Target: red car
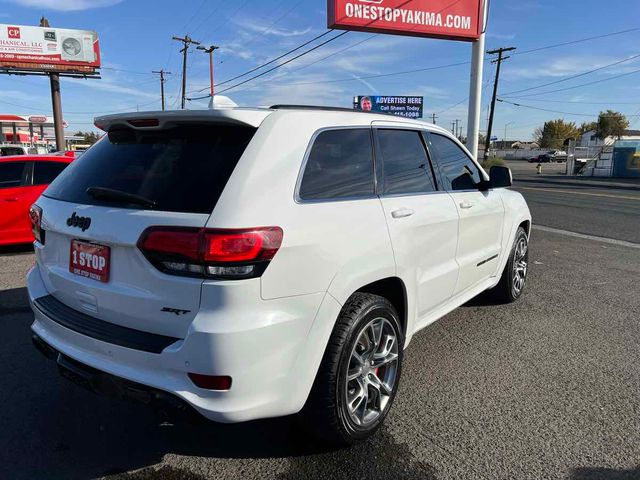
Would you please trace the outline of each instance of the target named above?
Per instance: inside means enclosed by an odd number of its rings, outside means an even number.
[[[53,180],[75,159],[72,151],[65,154],[51,155],[25,155],[0,157],[0,246],[16,244],[30,243],[34,240],[28,215],[30,207]]]

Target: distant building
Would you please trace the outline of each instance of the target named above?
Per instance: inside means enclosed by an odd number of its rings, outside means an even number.
[[[534,142],[528,142],[508,140],[498,141],[492,142],[492,147],[497,150],[508,150],[512,149],[531,150],[540,148],[538,144]]]
[[[604,139],[604,140],[597,137],[597,130],[590,130],[581,135],[576,146],[581,147],[597,147],[614,144],[616,140],[640,140],[640,130],[625,130],[620,138],[610,136]]]

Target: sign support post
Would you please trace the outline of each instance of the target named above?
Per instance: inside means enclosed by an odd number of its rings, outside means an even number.
[[[474,158],[478,160],[478,150],[481,116],[482,93],[484,61],[485,37],[488,20],[489,0],[483,0],[478,21],[480,22],[480,34],[478,38],[472,45],[472,51],[468,113],[466,146]]]
[[[483,73],[484,59],[485,37],[485,33],[482,33],[479,39],[472,44],[472,53],[470,83],[469,102],[467,126],[467,139],[466,146],[474,158],[478,159],[478,149],[480,125],[482,93]]]
[[[64,129],[61,103],[60,78],[57,73],[49,73],[51,93],[52,103],[52,108],[56,145],[56,149],[63,152],[66,148],[64,137]],[[44,27],[46,28],[50,27],[48,20],[44,17],[41,17],[40,22],[40,27]]]
[[[56,73],[49,73],[51,88],[52,107],[56,144],[56,149],[59,151],[64,151],[66,147],[64,136],[64,128],[62,112],[60,86],[60,76]]]

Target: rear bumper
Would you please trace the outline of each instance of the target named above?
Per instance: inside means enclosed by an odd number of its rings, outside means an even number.
[[[175,395],[112,375],[106,373],[79,362],[59,352],[50,346],[38,336],[34,334],[31,339],[35,347],[47,358],[56,362],[60,373],[64,377],[82,387],[99,394],[115,398],[133,401],[146,405],[163,414],[170,419],[191,422],[196,422],[203,417],[189,404]]]
[[[243,304],[208,305],[204,293],[200,312],[194,320],[186,337],[166,347],[159,353],[151,353],[106,342],[71,329],[53,320],[33,304],[35,300],[51,294],[45,289],[37,264],[29,273],[27,279],[30,301],[35,317],[32,332],[61,358],[76,362],[101,375],[106,374],[144,387],[153,392],[166,392],[173,398],[187,404],[208,419],[227,423],[292,414],[300,410],[305,403],[340,306],[331,296],[322,293],[264,301],[244,300]],[[232,376],[232,388],[227,391],[206,390],[195,386],[187,376],[188,372],[216,375]]]

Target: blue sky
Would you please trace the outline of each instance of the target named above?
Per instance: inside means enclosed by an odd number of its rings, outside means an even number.
[[[159,80],[150,72],[162,68],[173,72],[166,85],[169,106],[179,106],[181,57],[178,44],[170,37],[187,33],[194,39],[221,47],[216,53],[216,81],[223,81],[246,71],[326,31],[326,0],[75,0],[0,0],[0,23],[36,25],[43,14],[53,27],[97,30],[100,37],[103,65],[102,80],[62,79],[63,113],[72,130],[90,130],[93,117],[107,111],[160,109]],[[465,65],[422,72],[365,79],[359,78],[469,61],[471,48],[469,43],[351,32],[339,39],[271,73],[226,93],[240,105],[250,106],[280,103],[305,103],[350,106],[353,94],[416,95],[425,96],[425,118],[437,111],[439,124],[449,127],[456,118],[466,124],[469,66]],[[636,0],[492,0],[486,47],[515,46],[521,51],[639,27],[640,3]],[[534,129],[548,119],[563,118],[579,123],[594,118],[601,109],[613,108],[631,116],[640,114],[640,71],[640,57],[575,79],[513,95],[509,101],[538,108],[566,112],[562,114],[498,103],[493,133],[501,138],[508,123],[508,139],[530,139]],[[500,92],[506,93],[556,81],[640,54],[640,31],[633,32],[527,54],[516,55],[503,64]],[[0,113],[50,113],[49,87],[47,78],[0,75]],[[208,58],[203,52],[190,54],[187,92],[208,86]],[[494,66],[487,62],[485,68],[484,108],[482,129],[486,128],[486,112]],[[629,117],[635,128],[640,128],[640,116]],[[597,81],[594,85],[566,90],[557,90]],[[190,103],[190,108],[207,107],[204,101]]]

